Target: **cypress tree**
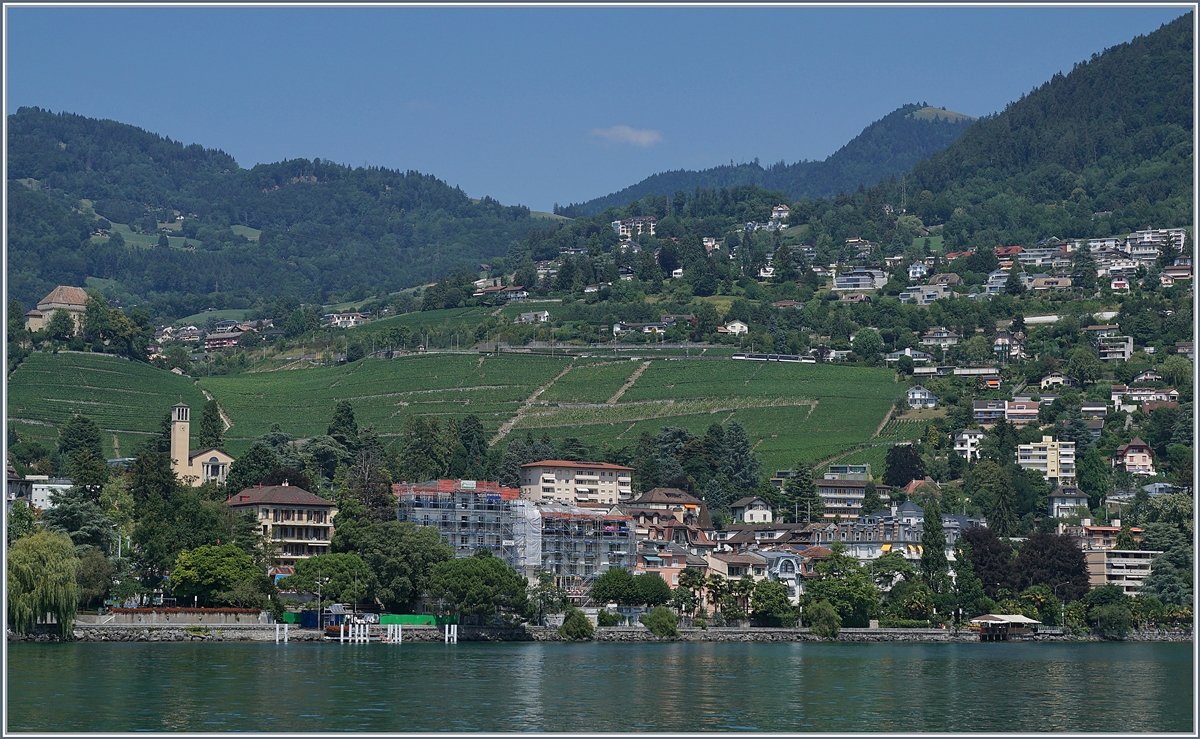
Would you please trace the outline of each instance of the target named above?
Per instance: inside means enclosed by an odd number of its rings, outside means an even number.
[[[946,541],[942,523],[942,516],[938,502],[932,499],[925,508],[923,530],[921,539],[922,551],[920,562],[921,573],[926,582],[934,593],[944,592],[949,567],[945,551]]]
[[[199,449],[206,449],[210,448],[223,449],[223,439],[224,425],[220,416],[220,412],[216,399],[207,401],[204,407],[198,433],[197,441]]]

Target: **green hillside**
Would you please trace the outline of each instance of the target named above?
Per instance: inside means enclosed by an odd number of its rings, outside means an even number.
[[[463,355],[424,355],[391,360],[366,360],[348,366],[206,378],[200,383],[216,397],[235,425],[227,434],[228,446],[236,454],[277,421],[294,436],[307,437],[324,433],[336,401],[351,400],[360,424],[372,424],[389,443],[398,433],[407,414],[459,417],[478,414],[490,436],[511,420],[538,388],[546,387],[514,423],[513,433],[547,434],[556,441],[574,436],[591,445],[633,445],[642,431],[656,432],[663,426],[684,426],[700,434],[712,423],[737,419],[746,427],[764,466],[789,466],[797,459],[813,461],[855,448],[869,440],[900,390],[887,370],[716,360],[708,361],[648,360],[648,367],[614,404],[607,403],[641,367],[642,361],[511,355],[486,358]]]
[[[182,143],[118,122],[27,107],[7,116],[9,191],[9,293],[27,306],[58,284],[79,285],[89,276],[116,281],[133,302],[149,303],[152,314],[180,317],[209,307],[243,308],[263,296],[292,295],[310,302],[333,303],[356,290],[370,295],[425,283],[458,269],[473,271],[480,262],[502,257],[509,244],[540,224],[561,220],[552,215],[535,217],[523,206],[504,206],[488,196],[476,200],[433,176],[376,167],[351,168],[322,159],[295,159],[243,169],[224,152]],[[92,238],[97,215],[108,220],[122,239]],[[162,228],[169,229],[168,246],[181,247],[185,237],[195,249],[152,249]]]
[[[56,355],[35,353],[11,377],[8,413],[21,437],[55,442],[58,426],[75,412],[90,416],[117,441],[122,454],[130,454],[147,434],[156,433],[167,409],[182,397],[198,419],[205,401],[201,388],[212,392],[234,425],[226,432],[227,449],[237,456],[276,422],[298,439],[324,434],[337,401],[351,400],[359,425],[372,425],[390,446],[409,414],[459,418],[469,414],[479,415],[490,438],[514,417],[513,434],[549,435],[555,442],[574,436],[591,445],[632,446],[643,431],[655,433],[663,426],[683,426],[701,435],[710,424],[738,420],[745,426],[765,469],[790,466],[798,459],[817,461],[867,444],[902,388],[887,370],[852,367],[665,358],[606,359],[507,354],[496,357],[433,353],[390,360],[365,360],[344,366],[211,377],[197,381],[146,365],[105,356],[64,352]],[[637,375],[614,404],[608,402]],[[522,409],[539,388],[544,388],[531,405]],[[112,438],[106,438],[106,452],[111,453]]]
[[[194,419],[199,419],[206,399],[191,379],[141,363],[106,355],[64,352],[57,354],[35,353],[26,358],[10,378],[8,384],[8,417],[20,437],[56,443],[58,426],[76,414],[88,415],[106,432],[103,440],[106,454],[127,456],[133,453],[147,435],[158,433],[170,407],[181,401],[190,405]]]

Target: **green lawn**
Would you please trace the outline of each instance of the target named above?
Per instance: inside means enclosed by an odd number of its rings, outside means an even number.
[[[943,236],[939,234],[926,237],[918,237],[913,240],[913,246],[919,249],[923,247],[924,242],[927,238],[930,243],[930,248],[933,253],[943,253]]]

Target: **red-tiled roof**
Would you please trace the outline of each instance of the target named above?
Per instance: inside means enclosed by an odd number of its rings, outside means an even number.
[[[276,504],[335,507],[335,503],[313,494],[297,486],[283,485],[279,486],[257,486],[245,489],[229,497],[227,503],[233,507],[266,504]]]
[[[54,290],[43,299],[39,304],[56,303],[60,304],[85,306],[88,297],[85,290],[79,287],[67,286],[57,286]]]

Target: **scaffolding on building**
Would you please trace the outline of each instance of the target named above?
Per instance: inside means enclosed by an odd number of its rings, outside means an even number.
[[[591,587],[597,577],[612,566],[628,567],[632,543],[632,520],[629,516],[609,513],[605,510],[587,509],[559,503],[548,503],[540,505],[542,569],[553,574],[557,585],[565,590],[573,605],[585,606],[590,604]]]

